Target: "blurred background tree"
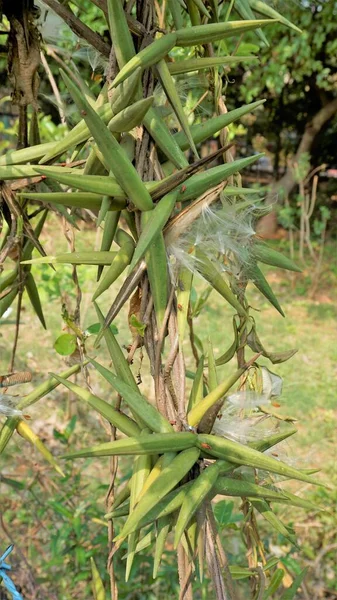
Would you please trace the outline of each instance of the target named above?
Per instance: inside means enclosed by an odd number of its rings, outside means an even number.
[[[292,192],[297,182],[295,164],[303,163],[306,158],[306,172],[325,163],[330,170],[337,167],[336,145],[337,123],[337,40],[336,36],[337,2],[315,0],[307,2],[292,2],[287,6],[279,1],[276,6],[281,12],[287,8],[287,14],[291,12],[293,23],[303,30],[302,36],[290,29],[284,30],[278,23],[271,27],[272,45],[268,47],[264,45],[258,49],[261,64],[241,71],[240,84],[240,101],[251,102],[260,97],[266,97],[267,101],[255,122],[249,129],[249,137],[246,141],[247,145],[257,144],[257,149],[267,151],[270,160],[268,165],[273,178],[269,199],[275,202],[276,194],[279,204]],[[236,100],[238,86],[228,84],[227,93],[229,102]],[[276,225],[275,213],[266,220],[268,233],[274,233]]]

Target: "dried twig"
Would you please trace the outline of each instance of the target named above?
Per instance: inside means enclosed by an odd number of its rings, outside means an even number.
[[[64,106],[57,84],[55,79],[50,68],[43,52],[41,51],[40,55],[42,64],[44,68],[48,78],[53,92],[54,93],[60,117],[60,120],[63,125],[67,125],[65,110]]]
[[[206,505],[206,531],[208,535],[206,533],[206,556],[211,571],[214,575],[214,584],[220,588],[223,588],[224,595],[216,596],[220,600],[235,600],[236,596],[233,580],[229,569],[229,565],[227,557],[222,545],[215,520],[211,504],[209,501]]]
[[[44,0],[44,3],[48,6],[65,21],[74,33],[79,37],[83,39],[100,53],[107,58],[109,58],[110,50],[110,45],[105,42],[100,35],[96,33],[75,16],[70,9],[63,4],[61,4],[55,0]]]

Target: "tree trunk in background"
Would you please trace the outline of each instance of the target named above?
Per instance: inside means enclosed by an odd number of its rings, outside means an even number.
[[[315,138],[327,122],[334,116],[337,111],[337,97],[323,106],[306,126],[301,140],[296,152],[288,166],[286,171],[282,178],[272,185],[267,197],[267,204],[273,204],[278,202],[288,196],[296,184],[294,173],[293,165],[299,162],[303,153],[310,152]],[[277,228],[277,216],[275,210],[261,219],[258,226],[258,233],[266,238],[275,236]]]

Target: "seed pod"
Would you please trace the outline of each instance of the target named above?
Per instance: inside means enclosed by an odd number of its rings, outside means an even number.
[[[122,68],[112,83],[113,89],[128,77],[138,68],[144,69],[157,63],[168,54],[171,49],[175,46],[176,40],[176,33],[169,33],[157,39],[138,53],[137,55],[132,57]]]
[[[260,243],[256,243],[254,247],[254,255],[257,260],[266,264],[289,270],[299,272],[303,271],[290,259],[279,252],[271,248],[266,244]]]
[[[219,131],[230,124],[234,122],[246,114],[254,110],[266,101],[263,99],[241,107],[224,114],[207,120],[200,124],[193,125],[191,128],[191,134],[196,145],[215,135]],[[182,150],[189,149],[188,141],[184,132],[177,132],[173,137],[175,141]]]
[[[245,370],[244,368],[240,368],[235,373],[222,383],[220,384],[199,402],[188,414],[188,421],[191,426],[196,426],[200,421],[206,412],[219,400],[224,397],[229,390],[238,380]]]
[[[111,92],[111,88],[109,88],[110,96],[110,102],[112,110],[113,115],[117,115],[132,103],[133,98],[137,96],[137,92],[141,79],[142,70],[139,68],[134,71],[130,77],[115,88]]]
[[[145,454],[168,453],[180,451],[195,447],[196,442],[194,434],[186,432],[187,433],[169,433],[145,435],[120,439],[116,441],[101,444],[70,454],[65,455],[64,458],[78,458],[88,456],[142,455]],[[105,405],[98,405],[100,408],[99,413],[104,414],[100,411],[104,410],[106,418],[108,418]],[[112,412],[109,420],[116,417]],[[130,419],[131,423],[130,427],[132,427],[133,423]]]
[[[170,424],[155,407],[150,404],[139,392],[132,388],[117,377],[110,371],[98,363],[93,359],[89,360],[103,376],[124,399],[127,404],[134,415],[144,423],[146,427],[157,433],[171,433],[173,430]]]
[[[217,415],[222,407],[223,401],[224,400],[220,399],[206,412],[204,416],[199,423],[198,427],[198,431],[202,433],[209,433],[211,432]],[[209,338],[208,351],[208,387],[210,393],[218,386],[218,379],[216,369],[216,364],[213,351],[212,343]]]
[[[304,473],[277,460],[253,449],[236,442],[227,439],[205,434],[199,434],[197,444],[200,449],[204,449],[210,455],[238,464],[249,466],[257,469],[261,469],[287,477],[310,483],[316,485],[321,485],[317,481]]]
[[[111,211],[106,214],[104,221],[104,226],[102,238],[100,251],[109,251],[113,242],[119,221],[121,212],[113,212]],[[97,279],[98,281],[103,270],[103,266],[98,266]]]
[[[202,58],[186,59],[170,63],[168,63],[168,69],[172,75],[178,75],[201,70],[204,69],[208,69],[236,64],[243,62],[251,62],[260,60],[257,56],[251,55],[253,56],[231,56],[209,57]]]
[[[167,258],[166,249],[162,231],[158,231],[160,232],[153,238],[147,251],[145,257],[151,292],[153,299],[157,321],[158,329],[160,329],[164,316],[167,304],[168,296],[168,281]],[[143,230],[147,227],[150,219],[155,223],[153,211],[147,211],[142,214],[142,222]],[[143,241],[148,242],[143,231],[137,245],[137,249]],[[153,227],[159,227],[157,222]]]
[[[65,477],[64,473],[51,453],[39,437],[39,436],[34,433],[26,422],[22,420],[19,420],[16,426],[17,432],[25,439],[35,447],[42,455],[52,466],[57,472],[57,473],[63,477]]]
[[[99,211],[102,200],[102,196],[94,193],[78,192],[74,193],[62,192],[44,192],[40,193],[19,193],[17,197],[22,198],[36,200],[43,203],[59,204],[65,206],[73,208],[85,208],[94,211]],[[115,210],[120,210],[120,202],[119,200]]]
[[[285,574],[285,572],[283,568],[277,568],[272,575],[268,588],[265,590],[264,595],[266,599],[270,597],[273,597],[280,586],[284,578]],[[289,540],[289,535],[288,538]]]
[[[248,0],[236,0],[235,5],[235,9],[236,11],[242,19],[254,21],[255,20],[255,16],[249,4]],[[255,33],[260,40],[265,46],[269,47],[269,43],[263,31],[259,28],[255,30]]]
[[[165,546],[170,529],[172,524],[170,516],[165,516],[158,520],[156,524],[156,529],[157,533],[156,540],[154,556],[153,572],[153,576],[154,580],[157,577],[158,571]]]
[[[269,24],[273,24],[277,20],[269,19],[264,20],[246,21],[233,21],[196,26],[177,30],[176,33],[177,38],[175,45],[182,47],[211,43],[216,41],[265,26]]]
[[[92,574],[92,582],[93,596],[94,600],[105,600],[106,595],[105,594],[104,586],[98,570],[95,563],[94,559],[91,556],[90,558]]]
[[[80,94],[69,78],[60,70],[62,76],[68,89],[77,105],[80,110],[84,111],[85,115],[85,120],[91,132],[109,167],[114,174],[118,182],[125,191],[126,194],[139,210],[150,210],[153,206],[151,198],[142,181],[137,172],[126,156],[125,152],[120,146],[117,141],[100,118]]]
[[[211,19],[211,16],[209,12],[205,6],[202,0],[193,0],[193,3],[196,5],[200,12],[202,14],[209,19]]]
[[[1,276],[0,281],[0,294],[8,287],[10,287],[14,282],[17,276],[18,272],[18,268],[9,271],[5,271],[3,275]]]
[[[182,544],[187,555],[191,562],[196,555],[198,532],[198,526],[195,514],[191,520],[191,521],[187,527],[182,538]]]
[[[143,225],[142,232],[140,236],[129,268],[129,273],[131,273],[134,268],[143,257],[156,236],[162,232],[163,228],[171,214],[176,201],[177,192],[171,192],[162,198],[151,213],[145,217],[143,215]]]
[[[181,6],[178,0],[167,0],[168,7],[173,19],[175,29],[179,29],[183,27],[183,20],[181,12]]]
[[[262,498],[269,501],[282,502],[287,502],[287,498],[283,494],[283,490],[279,491],[255,484],[247,481],[243,481],[236,479],[232,479],[228,477],[218,477],[218,478],[214,486],[214,493],[227,496],[250,497]],[[221,473],[221,465],[218,472]]]
[[[237,299],[226,282],[225,282],[221,273],[217,268],[197,246],[195,249],[195,255],[197,259],[196,268],[198,271],[210,284],[229,304],[235,308],[240,315],[247,316],[247,314],[244,308]]]
[[[129,106],[124,109],[117,114],[109,121],[108,126],[109,130],[114,133],[119,133],[131,131],[135,127],[143,122],[145,116],[151,106],[152,106],[154,99],[153,95],[146,98],[141,100],[140,100]]]
[[[297,543],[295,535],[291,534],[272,510],[269,505],[265,500],[261,499],[250,498],[249,500],[254,508],[269,522],[276,531],[290,541],[293,545],[297,546]]]
[[[135,246],[133,239],[128,235],[129,241],[123,244],[120,249],[116,254],[112,262],[109,267],[104,276],[101,280],[92,298],[93,302],[95,300],[114,283],[123,272],[128,265],[129,265],[133,255]]]
[[[131,34],[127,22],[126,17],[122,3],[118,0],[107,0],[109,28],[110,34],[113,41],[114,47],[119,68],[121,69],[127,61],[131,59],[135,52]]]
[[[184,168],[189,164],[187,159],[175,139],[172,135],[158,111],[152,107],[146,114],[144,118],[144,124],[147,130],[155,142],[157,147],[162,151],[167,158],[169,160],[178,168]],[[188,146],[188,140],[187,142],[187,148]]]
[[[151,457],[148,455],[144,455],[136,457],[134,464],[133,472],[130,484],[130,514],[134,509],[139,495],[143,487],[145,481],[150,471],[151,465]],[[138,540],[139,532],[133,532],[128,537],[128,544],[126,564],[125,575],[125,581],[128,581],[133,562],[134,557]],[[147,430],[143,430],[140,436],[140,440],[145,437]]]
[[[184,111],[179,95],[177,91],[175,82],[173,80],[167,65],[166,61],[162,59],[156,65],[157,70],[162,85],[166,95],[189,142],[190,147],[197,159],[198,159],[198,153],[193,138],[191,134],[187,116]]]
[[[111,507],[113,511],[114,510],[121,506],[123,504],[129,499],[130,495],[130,481],[126,481],[124,484],[118,491],[114,497],[114,501]]]
[[[238,336],[238,330],[236,324],[235,318],[233,318],[234,339],[233,343],[227,351],[216,360],[216,365],[219,366],[225,364],[230,361],[233,357],[237,349],[239,341]]]
[[[69,149],[86,141],[90,136],[90,131],[84,119],[83,119],[78,123],[73,128],[63,139],[56,143],[54,143],[54,148],[47,153],[38,163],[42,165],[50,161],[57,156],[61,155],[68,151]],[[97,115],[105,124],[109,122],[113,115],[110,103],[105,103],[104,105],[97,109]],[[77,89],[72,82],[71,85]],[[86,105],[90,106],[86,101]],[[80,95],[79,90],[78,93]]]
[[[267,299],[276,309],[281,315],[281,316],[286,317],[276,297],[269,284],[264,276],[262,272],[257,265],[250,265],[248,273],[249,278],[254,284],[257,288]]]
[[[272,7],[261,0],[249,0],[249,4],[253,10],[265,16],[273,19],[277,19],[279,22],[292,29],[298,33],[302,33],[302,30],[292,23]]]
[[[166,452],[160,456],[154,465],[146,480],[142,490],[139,496],[139,499],[144,495],[152,484],[159,476],[165,467],[169,465],[176,456],[176,452]]]
[[[88,265],[111,265],[115,258],[117,253],[112,251],[110,252],[76,251],[77,252],[64,253],[54,256],[48,256],[24,261],[20,264],[68,264],[79,265],[83,264]]]
[[[236,160],[236,161],[208,169],[207,170],[196,174],[187,179],[182,186],[179,186],[177,200],[183,202],[200,196],[211,188],[225,181],[233,174],[242,170],[248,167],[264,155],[265,154],[261,153],[250,157]]]
[[[107,176],[76,174],[76,171],[65,173],[57,173],[50,171],[49,167],[37,167],[37,172],[40,173],[72,188],[77,188],[87,192],[91,192],[96,194],[112,196],[116,200],[121,200],[120,204],[120,208],[124,208],[126,205],[126,197],[125,193],[114,177]]]
[[[44,329],[47,329],[44,317],[40,298],[37,286],[31,272],[27,272],[25,278],[25,288],[26,290],[34,311],[41,323]]]
[[[139,390],[129,365],[113,333],[109,327],[102,332],[107,346],[108,351],[118,377],[130,386],[138,395]],[[99,306],[94,302],[95,309],[101,326],[103,326],[104,318]]]
[[[296,428],[292,426],[283,430],[278,431],[275,433],[267,437],[263,440],[259,440],[254,442],[250,442],[249,445],[251,447],[262,452],[264,452],[268,449],[298,432]]]
[[[220,473],[221,461],[217,461],[203,470],[200,474],[194,481],[192,486],[188,490],[180,510],[175,529],[174,546],[176,549],[182,534],[191,519],[215,485]]]
[[[152,523],[158,519],[171,514],[180,508],[184,499],[188,489],[194,482],[188,482],[176,489],[175,489],[169,493],[159,502],[136,524],[131,528],[133,532],[134,531],[144,527],[149,524]]]
[[[34,146],[8,152],[0,158],[0,166],[6,166],[24,164],[34,161],[39,158],[43,156],[50,150],[55,146],[55,142],[47,142],[49,143],[39,144]]]
[[[19,165],[0,166],[0,180],[9,180],[27,178],[31,177],[35,177],[39,175],[38,168],[40,167],[33,165]],[[49,167],[51,173],[68,173],[72,172],[81,173],[81,170],[77,170],[65,167],[59,167],[55,166],[53,167]]]
[[[1,318],[8,308],[11,306],[15,299],[17,295],[18,291],[18,286],[10,291],[5,296],[0,299],[0,318]]]
[[[199,451],[195,448],[190,448],[179,453],[168,466],[164,469],[159,477],[152,484],[145,495],[140,500],[124,526],[122,531],[114,541],[119,541],[125,538],[131,531],[135,530],[143,517],[167,495],[183,478],[196,462],[199,456]]]
[[[145,536],[141,537],[141,538],[137,544],[135,551],[135,553],[139,553],[141,552],[150,545],[152,545],[155,540],[155,532],[152,528]],[[122,558],[124,559],[124,555]]]
[[[114,409],[112,406],[100,398],[92,394],[87,390],[57,375],[50,373],[60,383],[61,383],[82,400],[88,403],[89,405],[123,433],[128,436],[139,435],[140,429],[134,421],[119,411]]]

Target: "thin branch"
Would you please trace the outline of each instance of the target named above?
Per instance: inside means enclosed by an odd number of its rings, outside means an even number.
[[[134,34],[139,37],[143,37],[147,33],[145,27],[137,20],[125,11],[126,18],[130,31]],[[107,4],[106,0],[92,0],[93,3],[104,12],[105,16],[108,17],[108,11]]]
[[[93,47],[101,54],[107,58],[109,58],[110,52],[110,45],[104,41],[100,35],[96,33],[75,16],[65,5],[61,4],[55,0],[43,0],[44,3],[63,19],[63,20],[77,36],[85,40],[89,45]]]
[[[162,325],[158,335],[157,347],[156,347],[155,370],[154,368],[155,389],[157,390],[159,383],[159,376],[161,364],[161,353],[167,327],[168,320],[170,315],[172,305],[175,291],[173,285],[172,287],[168,302],[165,312]]]
[[[229,568],[229,563],[224,549],[221,542],[214,516],[211,503],[209,501],[206,507],[206,523],[209,527],[211,532],[212,543],[216,545],[219,555],[220,563],[224,576],[225,585],[227,589],[227,594],[226,598],[233,600],[236,598],[235,590],[233,580]]]
[[[177,550],[178,566],[180,589],[179,600],[193,600],[193,595],[191,583],[191,566],[188,562],[188,558],[186,555],[183,545],[180,543]]]
[[[44,68],[50,83],[53,93],[54,93],[60,117],[61,122],[63,125],[67,125],[66,116],[63,102],[55,79],[50,68],[43,52],[40,52],[41,60],[42,64]]]
[[[20,288],[18,294],[18,300],[16,313],[15,332],[12,350],[11,359],[9,367],[9,372],[13,372],[18,341],[19,336],[20,322],[21,311],[22,307],[23,286],[21,281]]]
[[[196,363],[196,367],[198,367],[199,361],[199,356],[197,348],[195,344],[194,337],[193,319],[191,315],[190,309],[189,308],[187,317],[187,321],[189,328],[189,333],[190,343],[193,355]]]

